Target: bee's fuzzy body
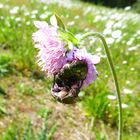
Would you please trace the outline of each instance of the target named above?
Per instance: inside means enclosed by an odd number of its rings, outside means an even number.
[[[54,79],[54,86],[52,91],[52,95],[59,101],[63,103],[73,103],[76,97],[78,97],[78,94],[82,85],[83,81],[86,77],[87,71],[87,66],[86,62],[82,61],[81,61],[76,60],[69,64],[66,64],[56,75]]]

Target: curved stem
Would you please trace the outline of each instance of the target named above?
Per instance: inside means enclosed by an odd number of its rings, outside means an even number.
[[[114,66],[113,61],[110,54],[108,47],[108,46],[105,39],[102,34],[101,34],[97,32],[88,32],[81,36],[80,41],[90,36],[95,36],[100,38],[103,44],[108,60],[109,65],[114,79],[116,89],[117,93],[117,97],[119,105],[118,104],[119,118],[119,123],[118,136],[118,140],[122,140],[122,111],[121,98],[119,85],[116,73]]]

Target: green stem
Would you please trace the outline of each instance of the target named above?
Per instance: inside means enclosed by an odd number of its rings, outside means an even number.
[[[104,47],[108,60],[109,65],[114,79],[116,89],[117,93],[117,97],[119,105],[118,104],[119,117],[118,115],[119,119],[119,123],[118,136],[118,140],[122,140],[122,111],[121,98],[119,85],[116,73],[114,66],[113,61],[112,59],[109,51],[108,46],[105,39],[103,35],[97,32],[88,32],[81,36],[80,41],[90,36],[95,36],[100,38],[103,43]]]

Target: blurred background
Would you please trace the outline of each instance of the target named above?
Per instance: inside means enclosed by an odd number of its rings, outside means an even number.
[[[80,43],[80,47],[85,47],[90,53],[95,54],[101,57],[101,62],[96,67],[99,74],[96,81],[79,93],[79,99],[77,103],[72,105],[66,105],[56,102],[51,95],[51,81],[53,80],[46,77],[46,73],[42,72],[36,63],[36,58],[37,50],[33,47],[32,34],[37,30],[34,26],[33,22],[37,20],[49,22],[49,18],[55,13],[61,17],[69,31],[70,30],[75,36],[90,31],[96,31],[102,33],[105,37],[111,53],[114,62],[118,77],[121,91],[123,114],[123,140],[140,140],[140,107],[140,37],[140,0],[115,0],[111,1],[103,0],[13,0],[1,0],[0,3],[0,140],[116,140],[117,136],[118,122],[118,112],[117,108],[118,104],[116,98],[116,93],[114,84],[102,44],[97,38],[90,38]]]

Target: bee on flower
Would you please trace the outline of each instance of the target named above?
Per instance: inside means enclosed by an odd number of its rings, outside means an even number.
[[[95,80],[96,80],[96,76],[98,73],[96,70],[95,64],[97,64],[100,62],[100,58],[98,56],[89,54],[84,48],[78,48],[78,40],[73,34],[66,30],[66,29],[63,23],[60,18],[56,15],[55,15],[51,17],[51,25],[50,25],[44,21],[35,21],[34,23],[38,30],[34,33],[33,34],[33,38],[35,45],[35,49],[36,47],[39,51],[37,57],[37,61],[39,66],[41,67],[43,71],[46,71],[49,77],[53,77],[52,92],[53,97],[57,99],[59,101],[63,103],[71,103],[75,102],[76,97],[78,97],[78,94],[81,88],[87,86]]]

